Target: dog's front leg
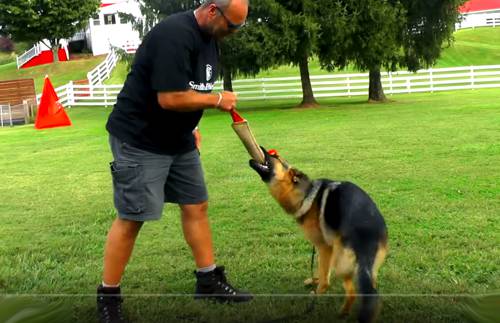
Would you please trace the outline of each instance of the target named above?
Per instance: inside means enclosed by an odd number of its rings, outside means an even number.
[[[311,274],[314,276],[305,279],[304,281],[304,285],[307,286],[317,286],[318,284],[318,278],[319,270],[317,266],[314,270],[315,271]],[[314,259],[311,259],[312,263],[314,263]],[[316,251],[316,247],[314,247],[315,249]]]
[[[332,247],[325,244],[316,247],[319,254],[318,275],[318,286],[316,290],[316,294],[321,294],[325,293],[329,286],[330,282],[331,260],[333,252]]]

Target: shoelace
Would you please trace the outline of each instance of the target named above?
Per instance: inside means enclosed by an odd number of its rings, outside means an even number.
[[[224,279],[223,281],[219,281],[218,280],[217,285],[222,288],[227,292],[228,292],[233,295],[236,295],[237,293],[235,289],[229,284]]]

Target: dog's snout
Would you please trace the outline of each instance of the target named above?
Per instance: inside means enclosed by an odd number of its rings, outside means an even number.
[[[272,171],[271,166],[267,161],[263,164],[260,163],[252,159],[249,162],[250,167],[256,171],[261,177],[263,181],[268,182],[270,179],[272,175]]]

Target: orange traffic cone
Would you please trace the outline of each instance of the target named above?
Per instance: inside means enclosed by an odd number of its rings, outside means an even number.
[[[59,103],[59,99],[47,75],[46,76],[42,95],[38,109],[35,124],[35,129],[41,129],[58,127],[63,126],[70,126],[72,123],[65,111],[63,106]]]

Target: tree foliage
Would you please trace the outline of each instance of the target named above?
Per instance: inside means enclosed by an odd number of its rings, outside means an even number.
[[[274,27],[279,16],[278,7],[273,1],[265,0],[252,0],[246,26],[233,36],[225,38],[220,44],[221,56],[221,63],[223,72],[225,89],[232,90],[232,78],[238,75],[255,76],[260,70],[265,69],[283,62],[282,48],[286,43],[283,33]],[[174,13],[197,8],[202,1],[173,0],[169,1],[155,0],[140,0],[140,7],[143,18],[138,18],[127,15],[123,15],[128,21],[132,21],[134,28],[140,32],[142,37],[160,20]]]
[[[318,41],[318,56],[323,67],[329,70],[337,68],[342,68],[350,64],[361,70],[368,70],[370,73],[369,100],[380,101],[385,100],[381,82],[380,72],[381,68],[391,71],[400,68],[415,71],[423,67],[428,67],[435,63],[441,53],[443,45],[451,41],[455,24],[459,18],[458,8],[465,0],[446,0],[442,1],[428,0],[366,0],[362,1],[350,0],[319,0],[320,5],[317,9],[324,13],[318,18],[322,29]]]
[[[385,99],[381,81],[381,70],[407,69],[411,71],[430,66],[438,59],[444,45],[451,42],[455,24],[459,18],[458,8],[466,0],[265,0],[251,0],[247,25],[235,35],[224,40],[221,44],[221,57],[224,74],[225,89],[232,89],[231,79],[237,75],[253,76],[261,70],[280,64],[293,64],[299,66],[301,76],[303,95],[302,105],[307,106],[316,104],[309,74],[308,62],[311,57],[317,56],[322,67],[331,71],[351,66],[370,72],[369,100],[380,101]],[[143,31],[147,31],[160,19],[173,13],[197,7],[201,1],[185,0],[141,0],[141,9],[145,18],[137,22]]]
[[[405,21],[405,26],[399,35],[399,39],[404,54],[401,58],[400,65],[406,67],[412,71],[431,66],[436,62],[440,55],[444,46],[452,42],[455,29],[455,24],[460,21],[459,7],[464,4],[466,0],[444,0],[440,1],[430,0],[400,0],[406,12]]]
[[[201,0],[171,0],[167,1],[161,0],[138,0],[139,6],[142,16],[143,17],[135,17],[129,14],[120,13],[120,17],[125,19],[124,21],[132,23],[134,28],[140,33],[140,37],[142,38],[161,20],[174,13],[194,9],[200,5],[203,1]]]
[[[314,95],[310,78],[308,64],[309,60],[316,51],[317,40],[320,30],[320,26],[317,20],[317,12],[315,9],[318,5],[316,0],[274,0],[280,7],[279,29],[281,33],[289,35],[289,40],[282,51],[282,59],[288,62],[299,66],[303,93],[303,99],[300,106],[307,107],[317,105]]]

